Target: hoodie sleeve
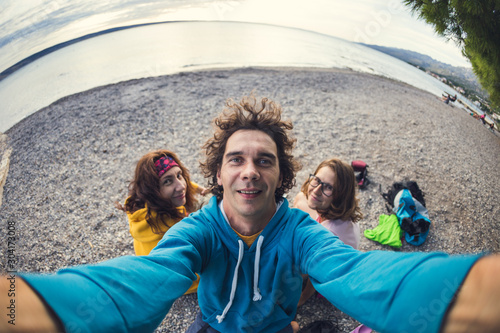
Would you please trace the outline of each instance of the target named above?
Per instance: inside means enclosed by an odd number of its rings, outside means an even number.
[[[106,261],[96,265],[75,267],[62,270],[52,275],[39,275],[29,274],[21,275],[45,300],[61,320],[67,332],[142,332],[153,331],[161,322],[176,299],[184,294],[196,278],[195,272],[201,265],[200,251],[188,241],[177,237],[164,237],[160,245],[155,248],[149,256],[127,256]]]
[[[400,253],[384,251],[360,252],[338,241],[337,237],[320,228],[310,226],[300,232],[302,245],[301,269],[308,274],[316,290],[342,311],[375,330],[382,332],[438,332],[442,321],[449,305],[473,264],[479,259],[480,255],[454,256],[443,253],[422,253],[418,252]]]

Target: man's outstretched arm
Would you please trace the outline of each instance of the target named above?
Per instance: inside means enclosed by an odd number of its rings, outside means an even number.
[[[461,288],[457,295],[455,303],[451,307],[443,324],[443,333],[480,332],[500,332],[500,254],[483,257],[472,267]]]
[[[482,258],[473,266],[466,278],[443,324],[442,332],[447,333],[476,332],[500,332],[500,254]],[[0,332],[60,332],[57,319],[51,315],[51,312],[35,292],[20,278],[16,276],[15,308],[14,325],[9,322],[9,315],[0,320]],[[3,308],[7,308],[12,303],[8,293],[12,288],[8,276],[3,276],[0,280],[0,303]]]

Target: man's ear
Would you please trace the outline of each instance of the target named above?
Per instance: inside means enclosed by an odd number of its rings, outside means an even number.
[[[217,184],[220,186],[222,186],[221,172],[220,167],[217,172]]]
[[[280,188],[282,185],[283,180],[283,176],[282,175],[280,171],[279,182],[277,186],[277,188]]]

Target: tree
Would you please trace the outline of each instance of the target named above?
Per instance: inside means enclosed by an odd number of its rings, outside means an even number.
[[[500,0],[403,0],[404,4],[412,9],[412,13],[417,13],[420,18],[433,25],[438,34],[456,42],[461,49],[463,54],[470,60],[473,70],[484,89],[488,91],[491,101],[494,106],[500,107]]]

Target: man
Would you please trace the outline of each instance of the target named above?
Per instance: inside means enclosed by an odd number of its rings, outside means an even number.
[[[93,266],[82,266],[62,270],[54,275],[23,275],[16,285],[20,298],[16,326],[0,323],[0,330],[17,329],[30,324],[39,332],[65,330],[69,332],[151,332],[162,320],[174,301],[188,289],[198,272],[201,276],[198,295],[201,313],[188,331],[223,332],[292,332],[291,322],[301,293],[302,274],[308,274],[316,290],[346,313],[378,331],[397,332],[435,332],[442,328],[444,332],[495,331],[499,329],[500,286],[496,281],[500,268],[499,257],[451,256],[441,253],[399,253],[378,251],[363,253],[346,246],[327,230],[298,210],[288,208],[288,202],[282,196],[291,188],[298,166],[291,153],[295,141],[288,134],[292,123],[281,121],[281,107],[266,99],[258,102],[252,97],[246,97],[239,104],[229,101],[226,110],[214,121],[217,128],[213,137],[204,145],[208,157],[202,167],[212,186],[214,195],[209,204],[171,228],[149,256],[116,258]],[[6,297],[8,283],[4,282],[0,297]]]

